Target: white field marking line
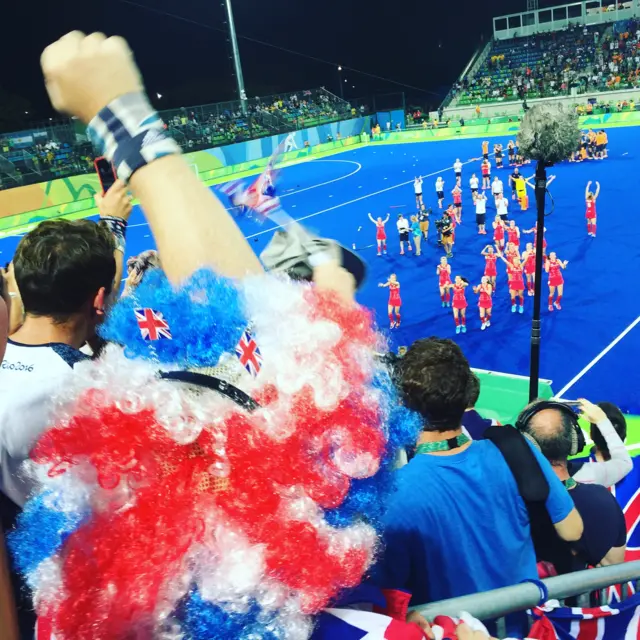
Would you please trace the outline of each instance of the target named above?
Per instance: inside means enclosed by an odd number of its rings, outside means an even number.
[[[412,179],[395,185],[357,198],[309,215],[294,219],[293,222],[299,222],[334,210],[366,199],[412,183],[415,181]],[[265,230],[246,236],[247,240],[285,227],[293,223],[288,223],[284,225],[277,225]],[[424,178],[428,178],[453,169],[452,166],[419,177]],[[477,161],[475,158],[461,164],[465,165]]]
[[[608,353],[637,325],[640,323],[640,316],[639,316],[625,329],[606,347],[573,378],[556,394],[556,397],[561,398],[571,388],[591,369]]]
[[[356,174],[362,169],[362,165],[358,162],[349,160],[333,159],[335,160],[323,159],[318,159],[310,162],[336,162],[353,164],[357,165],[357,168],[349,174],[321,183],[297,190],[293,190],[280,196],[281,199],[287,197],[313,189],[328,185],[344,179],[346,179]],[[137,223],[139,224],[128,225],[128,228],[132,228],[144,226],[148,226],[148,223]],[[225,210],[230,211],[237,207],[230,207]]]
[[[411,180],[374,192],[358,198],[306,216],[293,220],[293,222],[298,222],[342,207],[394,189],[399,187],[411,184],[414,180]],[[274,231],[279,228],[283,228],[292,223],[288,223],[284,225],[278,225],[251,235],[245,237],[251,239],[258,236]],[[420,177],[424,179],[438,174],[453,169],[453,165]],[[461,164],[465,165],[477,161],[477,159],[472,159]],[[129,225],[129,228],[139,226],[146,226],[147,223],[136,225]],[[328,182],[334,182],[349,176],[344,176]],[[323,183],[306,189],[314,188],[328,183]],[[341,162],[355,162],[353,161],[346,161],[342,160]],[[292,193],[285,195],[294,195]],[[323,160],[316,160],[319,162]],[[338,160],[331,160],[335,162]],[[353,175],[354,173],[348,175]]]

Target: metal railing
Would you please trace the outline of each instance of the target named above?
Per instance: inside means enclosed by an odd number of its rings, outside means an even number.
[[[640,16],[640,0],[583,0],[573,3],[495,17],[493,21],[494,27],[494,38],[503,39],[519,36],[527,36],[543,32],[559,31],[574,25],[590,25],[616,22],[636,16]]]
[[[518,585],[503,588],[440,601],[412,608],[431,621],[438,615],[457,616],[464,611],[481,620],[500,619],[511,613],[528,610],[540,605],[541,589],[534,583],[523,583]],[[640,580],[640,560],[611,566],[581,571],[542,580],[548,591],[548,600],[563,600],[570,597],[585,595],[611,586]]]

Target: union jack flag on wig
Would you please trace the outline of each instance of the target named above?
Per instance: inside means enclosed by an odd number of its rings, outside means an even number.
[[[163,338],[171,340],[172,338],[169,325],[164,319],[162,313],[149,308],[138,308],[134,310],[136,318],[142,337],[146,340],[155,341]]]
[[[243,367],[255,378],[262,368],[262,356],[259,348],[249,329],[245,329],[236,348],[236,354]]]

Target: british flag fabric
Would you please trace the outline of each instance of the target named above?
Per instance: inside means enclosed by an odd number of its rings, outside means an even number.
[[[636,595],[615,606],[606,606],[594,608],[576,608],[555,606],[551,603],[533,610],[534,617],[539,618],[534,624],[529,634],[530,638],[537,640],[638,640],[640,636],[640,595]]]
[[[143,339],[145,340],[156,341],[162,339],[167,339],[171,340],[172,336],[169,325],[163,317],[162,313],[149,308],[139,308],[134,310],[137,322]]]
[[[625,478],[613,487],[612,491],[622,508],[625,517],[627,533],[627,547],[625,555],[625,561],[640,560],[640,514],[640,457],[633,457],[633,469]],[[634,594],[635,590],[633,582],[623,586],[619,585],[614,586],[609,589],[609,604],[614,604],[622,601],[622,592],[626,589],[627,595]]]
[[[352,609],[326,609],[319,616],[312,640],[421,640],[426,637],[417,625],[398,621],[387,616],[371,612]]]

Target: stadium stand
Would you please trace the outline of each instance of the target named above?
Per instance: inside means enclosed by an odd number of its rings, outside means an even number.
[[[510,101],[634,88],[640,86],[640,22],[634,18],[614,23],[585,26],[573,25],[565,30],[493,41],[484,61],[476,72],[461,78],[450,96],[451,107]]]
[[[185,151],[193,151],[235,143],[345,119],[353,115],[353,108],[349,103],[321,88],[312,90],[252,99],[247,102],[244,112],[240,101],[212,104],[160,112],[169,132]],[[94,151],[84,135],[77,131],[73,120],[17,133],[0,134],[0,190],[93,171]]]

